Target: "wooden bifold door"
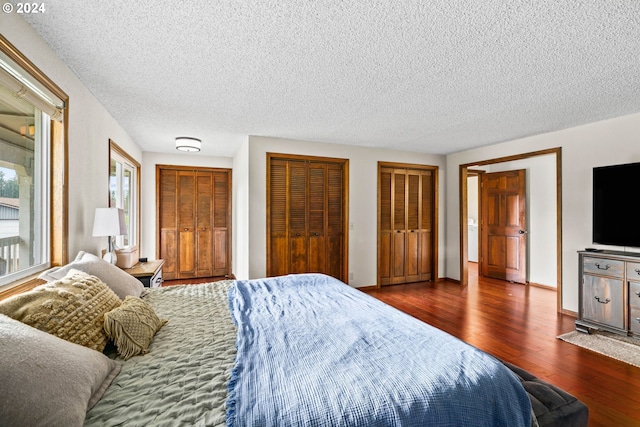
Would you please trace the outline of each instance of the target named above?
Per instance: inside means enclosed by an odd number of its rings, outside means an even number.
[[[269,154],[267,161],[268,172],[267,183],[267,276],[274,276],[295,273],[315,272],[327,274],[346,282],[346,271],[347,237],[345,232],[347,221],[346,199],[347,195],[347,160],[296,156]]]
[[[380,163],[379,168],[378,227],[378,285],[385,285],[433,280],[434,267],[434,232],[435,168],[431,167],[422,168]]]
[[[163,268],[164,280],[222,276],[231,274],[231,196],[231,169],[189,168],[166,166],[157,166],[158,197],[157,213],[159,257],[165,261]]]

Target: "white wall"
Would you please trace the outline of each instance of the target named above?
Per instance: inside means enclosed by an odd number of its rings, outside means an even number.
[[[108,163],[109,147],[109,139],[113,140],[138,162],[141,158],[141,150],[136,144],[74,74],[56,55],[52,50],[18,14],[9,14],[1,13],[0,18],[0,26],[3,36],[55,83],[69,96],[68,150],[69,168],[69,257],[73,259],[79,250],[86,250],[97,254],[102,248],[106,247],[106,239],[92,237],[93,220],[96,207],[105,207],[109,204],[108,181],[109,167]]]
[[[563,212],[562,229],[562,280],[563,290],[562,309],[578,312],[578,262],[577,251],[593,245],[591,234],[592,168],[596,166],[636,162],[640,161],[640,113],[581,126],[453,154],[447,156],[446,186],[448,193],[445,212],[449,212],[446,228],[446,276],[457,279],[460,277],[459,262],[459,199],[458,195],[459,181],[458,171],[459,165],[528,152],[558,147],[562,147],[562,208]]]
[[[442,278],[444,271],[444,229],[445,225],[444,204],[444,180],[442,168],[445,164],[445,156],[356,147],[350,146],[251,136],[249,140],[249,157],[250,215],[249,232],[252,239],[249,254],[249,274],[251,278],[264,277],[266,273],[266,156],[267,152],[329,157],[349,159],[349,223],[353,225],[353,229],[349,230],[349,272],[353,274],[353,280],[349,280],[349,284],[356,287],[375,285],[377,280],[377,167],[379,161],[432,165],[440,167],[439,196],[439,274]]]
[[[233,272],[237,279],[248,279],[250,266],[249,263],[249,254],[251,241],[249,231],[250,216],[249,183],[250,172],[249,165],[249,142],[245,141],[237,152],[233,159],[233,243]]]
[[[156,165],[187,166],[217,168],[225,168],[232,169],[233,165],[233,159],[225,157],[217,157],[203,156],[197,153],[182,154],[176,151],[176,154],[172,154],[149,152],[142,152],[141,181],[141,239],[140,256],[155,260],[157,251],[156,244]],[[232,171],[232,187],[234,184],[235,177]],[[232,193],[232,205],[235,203]]]

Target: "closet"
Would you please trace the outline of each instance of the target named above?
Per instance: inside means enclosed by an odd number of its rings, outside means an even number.
[[[348,160],[276,154],[268,153],[267,161],[267,276],[274,276],[295,273],[320,272],[330,275],[343,281],[347,280],[347,176]]]
[[[164,260],[163,275],[165,280],[205,277],[225,276],[231,273],[231,170],[225,169],[197,168],[159,165],[156,170],[157,178],[157,191],[158,257]]]
[[[378,285],[385,285],[423,281],[428,281],[434,279],[435,209],[436,167],[386,163],[380,162],[378,178]]]

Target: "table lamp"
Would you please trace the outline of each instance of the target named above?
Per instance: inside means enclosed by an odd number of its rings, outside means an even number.
[[[108,237],[108,248],[103,257],[104,260],[112,264],[116,265],[117,257],[115,251],[115,236],[126,235],[127,231],[124,214],[124,210],[119,208],[96,208],[94,221],[93,234],[94,237]]]

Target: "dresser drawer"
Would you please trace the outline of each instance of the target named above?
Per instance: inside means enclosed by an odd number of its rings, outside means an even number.
[[[640,263],[628,262],[626,263],[626,272],[627,280],[635,280],[640,281]]]
[[[602,275],[610,277],[622,278],[624,274],[624,268],[625,264],[624,261],[598,258],[592,257],[584,257],[583,264],[583,273],[590,273]]]
[[[631,332],[635,335],[640,335],[640,309],[636,308],[631,308],[630,311],[630,328]]]
[[[625,328],[624,310],[625,302],[623,296],[623,284],[622,280],[587,275],[583,275],[583,290],[581,312],[581,318],[587,320],[619,329]]]
[[[640,283],[633,282],[629,282],[629,306],[633,308],[637,308],[640,309]]]

